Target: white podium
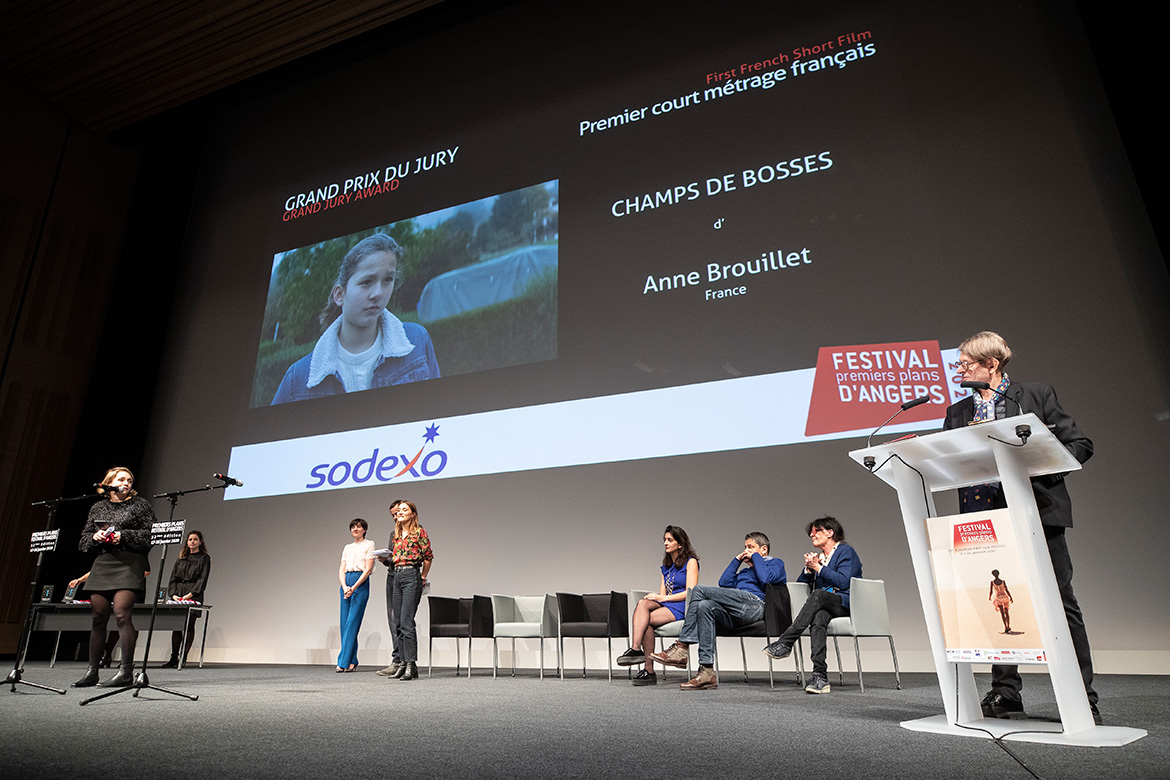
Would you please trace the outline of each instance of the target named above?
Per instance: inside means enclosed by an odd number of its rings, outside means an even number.
[[[1030,483],[1031,476],[1080,470],[1080,464],[1033,413],[978,424],[852,451],[850,457],[864,465],[868,457],[874,458],[874,473],[897,491],[946,714],[901,723],[906,729],[956,735],[989,737],[987,733],[962,726],[973,726],[1005,739],[1084,746],[1121,746],[1147,735],[1146,730],[1094,725]],[[936,516],[933,492],[999,481],[1019,533],[1020,554],[1034,588],[1033,601],[1061,721],[983,719],[971,663],[948,662],[924,519]],[[1018,425],[1030,425],[1031,435],[1022,447],[1015,431]]]

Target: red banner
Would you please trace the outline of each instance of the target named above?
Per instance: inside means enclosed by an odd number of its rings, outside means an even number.
[[[936,341],[926,341],[831,347],[822,347],[819,352],[805,435],[809,436],[875,428],[887,419],[902,403],[928,395],[931,401],[907,411],[898,418],[898,423],[939,419],[951,402],[939,345]]]

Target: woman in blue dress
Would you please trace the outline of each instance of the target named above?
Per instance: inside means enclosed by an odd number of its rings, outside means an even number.
[[[664,556],[661,568],[660,587],[657,593],[650,594],[639,600],[633,614],[632,646],[615,660],[619,666],[632,666],[641,663],[645,666],[633,680],[633,685],[653,685],[657,683],[656,673],[645,649],[653,650],[655,638],[653,629],[684,618],[687,592],[697,584],[699,568],[698,557],[685,531],[681,527],[670,525],[664,531]]]

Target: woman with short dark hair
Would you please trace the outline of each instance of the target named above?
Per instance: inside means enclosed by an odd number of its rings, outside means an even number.
[[[375,548],[374,542],[365,538],[369,526],[363,518],[357,518],[350,522],[349,527],[353,541],[344,547],[339,568],[341,645],[336,672],[354,672],[358,666],[357,651],[357,638],[369,596],[369,579],[374,563],[373,553]]]
[[[828,694],[831,690],[827,675],[827,627],[832,618],[849,616],[849,592],[852,578],[862,577],[862,564],[854,548],[844,542],[845,534],[842,525],[833,517],[827,516],[811,521],[806,529],[815,550],[804,555],[805,567],[797,579],[810,585],[811,593],[792,623],[777,640],[764,649],[764,653],[775,659],[786,658],[805,630],[810,630],[813,673],[805,690],[811,694]]]

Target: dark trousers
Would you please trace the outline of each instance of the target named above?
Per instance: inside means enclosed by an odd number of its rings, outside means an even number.
[[[421,600],[422,590],[421,572],[419,567],[396,567],[389,578],[390,590],[389,618],[393,644],[392,660],[396,662],[417,662],[417,633],[415,616]]]
[[[1077,660],[1089,702],[1095,709],[1099,696],[1092,687],[1093,669],[1087,633],[1082,613],[1073,591],[1072,582],[1073,568],[1067,544],[1064,527],[1054,526],[1043,526],[1051,560]],[[1016,665],[993,665],[992,670],[992,691],[1017,701],[1021,700],[1022,680]]]
[[[795,644],[806,629],[810,631],[811,655],[814,673],[827,678],[827,626],[833,618],[850,615],[849,609],[843,606],[842,597],[839,593],[818,589],[812,592],[788,629],[781,635],[780,640],[786,643]]]

